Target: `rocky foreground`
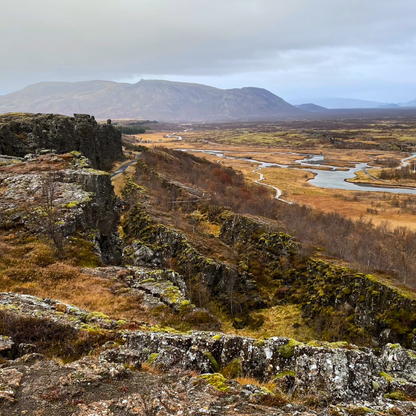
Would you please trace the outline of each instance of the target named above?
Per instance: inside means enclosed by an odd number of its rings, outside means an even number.
[[[30,296],[2,293],[0,297],[0,310],[4,326],[12,315],[16,322],[30,323],[33,329],[43,323],[49,330],[77,334],[77,343],[70,337],[62,338],[53,345],[56,354],[68,347],[77,348],[80,338],[85,341],[99,333],[101,337],[94,340],[102,346],[90,354],[66,363],[61,359],[50,359],[41,337],[33,337],[34,343],[16,342],[10,337],[0,337],[0,350],[3,358],[0,367],[0,414],[5,415],[201,415],[361,415],[365,414],[412,415],[416,414],[416,403],[412,400],[416,395],[416,354],[397,345],[388,344],[379,353],[344,343],[314,343],[305,344],[283,338],[259,340],[210,332],[174,333],[162,328],[153,328],[145,324],[136,330],[126,329],[126,322],[115,321],[102,314],[89,312],[57,301]]]

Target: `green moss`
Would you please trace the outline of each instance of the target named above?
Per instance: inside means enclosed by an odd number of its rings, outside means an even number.
[[[236,358],[237,359],[234,359],[226,366],[221,370],[221,374],[222,374],[228,379],[232,379],[234,378],[241,377],[242,373],[242,364],[240,359]]]
[[[353,348],[348,342],[344,341],[334,342],[332,343],[324,341],[312,340],[307,343],[308,346],[322,348],[320,347],[329,348],[344,348],[348,347]]]
[[[395,392],[388,393],[383,396],[384,398],[397,401],[407,401],[408,399],[407,395],[402,391],[393,391]]]
[[[375,412],[371,409],[366,407],[360,406],[357,407],[353,406],[355,407],[350,407],[346,408],[347,413],[352,416],[362,416],[368,413],[373,413]]]
[[[106,315],[105,314],[100,312],[95,312],[95,311],[87,315],[87,321],[94,319],[98,319],[106,321],[110,321],[110,318]]]
[[[223,375],[218,373],[213,373],[215,374],[207,374],[199,376],[198,378],[206,380],[207,384],[212,385],[217,390],[221,392],[228,392],[230,391],[230,387],[226,384],[226,380],[227,381]]]
[[[372,382],[373,390],[378,391],[380,387],[379,383],[378,383],[374,381]]]
[[[220,340],[221,337],[220,334],[218,334],[214,336],[213,335],[212,340]]]
[[[392,344],[391,343],[390,348],[394,349],[398,349],[402,348],[400,344]]]
[[[274,394],[268,389],[266,387],[262,386],[261,388],[261,392],[264,394],[274,396]]]
[[[178,287],[174,286],[171,286],[163,291],[162,296],[163,296],[167,297],[172,304],[177,303],[179,300],[181,296],[181,293]]]
[[[147,278],[149,279],[145,279],[139,282],[142,284],[144,283],[155,282],[155,279],[153,278]]]
[[[60,205],[64,208],[70,209],[75,207],[79,205],[80,203],[81,205],[81,201],[72,201],[70,202],[66,204],[64,204]]]
[[[351,289],[348,287],[346,287],[342,290],[343,294],[348,295],[352,294],[351,293]]]
[[[159,354],[157,353],[152,353],[154,354],[150,354],[147,360],[147,362],[149,365],[153,365]]]
[[[329,343],[329,348],[344,348],[350,345],[349,344],[349,343],[345,341],[341,341],[337,342]]]
[[[287,376],[294,377],[295,377],[295,372],[290,370],[286,370],[288,371],[285,371],[276,375],[274,378],[274,380],[276,380]]]
[[[140,194],[145,193],[145,188],[135,183],[132,179],[132,177],[129,177],[126,182],[126,183],[121,192],[122,196],[124,199],[128,199],[130,197],[136,197]]]
[[[279,348],[279,354],[283,357],[287,359],[289,359],[293,356],[295,348],[298,345],[302,345],[302,343],[292,339],[290,339],[288,343],[284,345]]]
[[[264,347],[265,343],[265,340],[263,339],[258,339],[260,340],[256,340],[254,343],[254,346],[258,348],[260,348]]]
[[[212,368],[216,373],[219,372],[220,368],[220,366],[216,359],[214,357],[210,352],[206,351],[205,350],[204,354],[209,360],[211,362]]]
[[[379,375],[379,376],[384,378],[387,382],[394,382],[395,378],[388,374],[384,372],[380,372]]]

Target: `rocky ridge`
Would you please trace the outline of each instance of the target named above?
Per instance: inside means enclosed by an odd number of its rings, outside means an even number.
[[[37,114],[12,113],[0,115],[0,155],[23,157],[27,154],[34,153],[40,149],[53,149],[60,154],[78,150],[86,157],[90,159],[93,168],[102,169],[109,168],[114,161],[123,159],[121,140],[121,132],[111,125],[111,120],[102,126],[96,122],[94,117],[84,114],[76,114],[72,117],[53,114]]]

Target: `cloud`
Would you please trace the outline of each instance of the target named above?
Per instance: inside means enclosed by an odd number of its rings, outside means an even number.
[[[304,0],[156,0],[121,0],[117,2],[106,0],[62,0],[58,2],[50,0],[14,0],[3,5],[0,17],[0,48],[2,55],[0,66],[0,91],[6,93],[34,82],[47,80],[136,79],[146,75],[156,78],[161,76],[229,80],[230,85],[244,74],[271,74],[269,78],[307,87],[311,82],[320,85],[341,84],[354,76],[368,78],[378,74],[381,64],[384,75],[389,73],[388,65],[403,74],[411,85],[412,81],[410,71],[397,68],[396,62],[400,62],[404,68],[414,67],[416,2],[408,0]],[[395,74],[391,73],[385,82],[394,82]]]

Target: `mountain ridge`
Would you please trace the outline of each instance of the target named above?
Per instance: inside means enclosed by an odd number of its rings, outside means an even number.
[[[20,90],[0,97],[0,113],[8,112],[57,113],[68,115],[75,113],[88,113],[100,118],[123,118],[156,119],[162,121],[218,121],[278,119],[302,113],[303,112],[269,91],[261,88],[251,87],[228,89],[221,89],[200,84],[175,82],[160,80],[141,80],[134,84],[95,80],[96,81],[66,82],[43,82],[31,85]]]

